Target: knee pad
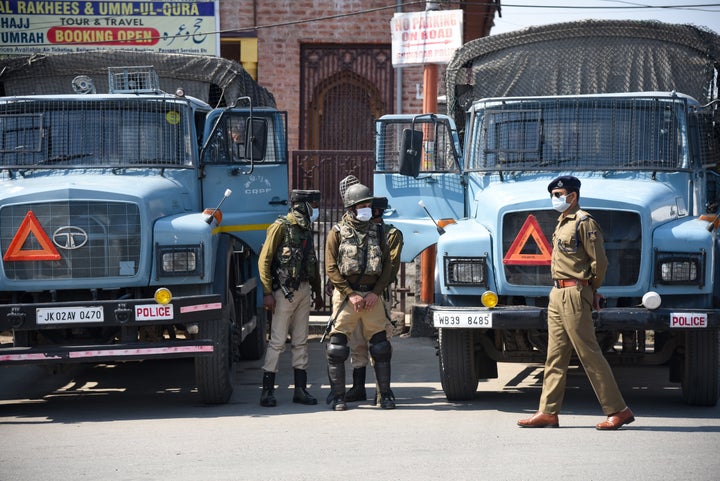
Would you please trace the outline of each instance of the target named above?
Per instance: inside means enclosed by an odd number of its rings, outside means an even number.
[[[384,332],[375,335],[371,338],[369,350],[374,360],[377,362],[390,361],[392,354],[392,347],[391,343],[387,340]],[[376,336],[380,336],[378,335],[382,333],[382,337],[378,337],[378,340],[376,340]]]
[[[381,342],[387,340],[387,336],[385,331],[381,331],[376,333],[370,338],[369,343],[372,344]]]
[[[335,364],[344,363],[350,355],[350,349],[347,345],[347,337],[342,334],[332,335],[326,349],[327,358],[329,362]]]

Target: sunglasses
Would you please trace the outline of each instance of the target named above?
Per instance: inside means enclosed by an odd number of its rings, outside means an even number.
[[[566,193],[558,192],[553,192],[552,194],[551,192],[551,197],[559,198],[559,197],[563,196],[567,196],[573,193],[571,192]]]

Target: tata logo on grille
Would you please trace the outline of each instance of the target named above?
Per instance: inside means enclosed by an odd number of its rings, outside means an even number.
[[[87,233],[81,228],[73,226],[64,226],[55,230],[52,237],[53,243],[59,248],[67,250],[72,250],[79,249],[87,243],[88,239]]]

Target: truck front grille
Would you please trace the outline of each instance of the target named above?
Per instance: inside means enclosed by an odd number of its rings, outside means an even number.
[[[552,282],[550,274],[549,253],[538,241],[542,244],[542,239],[536,231],[535,225],[539,227],[548,244],[552,248],[552,234],[557,223],[558,213],[552,210],[513,212],[505,215],[502,221],[503,265],[506,281],[515,285],[537,285],[550,286]],[[631,212],[594,210],[588,211],[600,225],[603,233],[609,266],[603,286],[627,286],[637,284],[641,263],[641,248],[642,234],[639,214]],[[535,222],[527,222],[530,215],[534,216]],[[526,242],[516,241],[519,237],[522,241],[527,236]],[[526,233],[523,226],[532,230]]]
[[[57,202],[23,205],[10,205],[0,208],[0,246],[2,250],[4,274],[8,280],[51,280],[123,277],[135,275],[139,266],[141,229],[138,205],[118,202],[74,201]]]

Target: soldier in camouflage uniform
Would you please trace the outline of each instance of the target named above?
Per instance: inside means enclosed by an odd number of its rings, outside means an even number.
[[[362,323],[358,323],[358,326],[350,337],[349,341],[350,353],[350,363],[353,368],[353,386],[346,392],[346,402],[362,401],[367,400],[367,393],[365,387],[367,366],[369,359],[368,342],[362,337]],[[401,262],[400,258],[403,245],[403,233],[393,225],[384,222],[383,215],[388,206],[388,199],[384,197],[374,197],[372,201],[372,222],[382,226],[390,252],[391,270],[391,282],[396,282]],[[387,338],[391,338],[393,331],[393,325],[389,320],[386,324]],[[384,291],[384,302],[390,303],[389,288]],[[378,401],[379,389],[374,400],[375,405]],[[390,311],[389,305],[387,305],[386,312]]]
[[[347,210],[339,224],[334,225],[327,237],[325,253],[326,273],[334,287],[332,299],[335,319],[326,350],[328,361],[328,375],[332,391],[328,399],[333,410],[345,410],[345,362],[349,356],[348,340],[358,323],[362,323],[364,340],[370,344],[369,351],[373,358],[376,377],[380,393],[380,406],[385,409],[395,408],[394,395],[390,388],[390,362],[392,355],[392,347],[386,336],[387,315],[381,296],[391,279],[390,251],[382,227],[371,222],[372,212],[371,207],[373,196],[367,187],[358,183],[348,187],[344,197],[344,204]]]
[[[263,384],[260,405],[267,407],[276,406],[277,402],[274,394],[276,374],[278,370],[280,354],[284,351],[288,334],[291,334],[292,365],[294,369],[294,386],[293,402],[310,405],[317,404],[317,399],[307,392],[308,349],[307,344],[310,309],[314,299],[316,309],[322,309],[324,304],[320,283],[319,267],[313,241],[312,224],[317,218],[320,192],[315,190],[292,190],[290,198],[291,207],[288,214],[279,218],[268,227],[266,239],[259,257],[259,272],[264,294],[263,301],[264,309],[272,313],[271,333],[263,367]]]

